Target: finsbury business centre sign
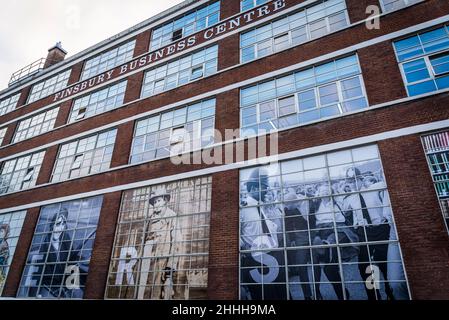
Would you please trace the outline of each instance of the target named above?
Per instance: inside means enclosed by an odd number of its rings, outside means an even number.
[[[262,18],[273,14],[285,8],[286,4],[285,0],[276,0],[231,18],[201,32],[183,39],[175,43],[162,48],[135,59],[127,63],[105,72],[87,80],[81,82],[56,93],[53,97],[53,103],[95,87],[103,83],[136,70],[142,69],[156,62],[210,40],[228,33]]]

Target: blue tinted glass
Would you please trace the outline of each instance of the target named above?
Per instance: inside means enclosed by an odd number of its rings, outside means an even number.
[[[444,76],[446,77],[442,77],[435,80],[438,88],[438,90],[449,88],[449,76]]]
[[[315,67],[317,85],[318,84],[319,84],[334,80],[338,79],[337,78],[336,69],[335,71],[336,64],[333,62],[331,62],[326,64]]]
[[[360,99],[353,100],[346,102],[343,103],[345,112],[349,112],[359,110],[364,108],[367,107],[367,102],[365,98],[358,98]]]
[[[299,119],[300,123],[307,123],[312,121],[320,119],[319,110],[314,110],[314,111],[302,113],[299,115]]]
[[[219,12],[214,13],[213,15],[209,16],[208,22],[208,26],[210,26],[216,24],[219,20]]]
[[[315,81],[315,77],[313,68],[310,69],[299,72],[298,71],[295,75],[296,86],[298,90],[304,89],[306,88],[315,86],[316,82]]]
[[[253,0],[243,0],[242,3],[242,11],[245,11],[251,8],[252,8],[253,4]]]
[[[258,100],[259,102],[264,101],[275,98],[276,96],[276,90],[275,81],[273,80],[259,85],[259,98]]]
[[[253,46],[246,48],[242,50],[242,62],[245,62],[256,59],[255,58],[255,51]]]
[[[439,28],[441,29],[434,30],[420,35],[421,40],[423,44],[425,52],[428,53],[435,52],[449,47],[449,38],[448,34],[445,29],[446,28]]]
[[[449,72],[449,54],[447,54],[443,56],[439,56],[435,58],[431,58],[430,61],[436,74],[440,74],[444,73]]]
[[[339,108],[337,107],[339,106],[333,106],[329,107],[323,108],[321,110],[321,118],[328,117],[340,114],[341,113]]]
[[[425,82],[414,85],[412,85],[408,86],[409,95],[412,96],[414,96],[430,92],[435,91],[437,90],[436,86],[433,80],[430,80]]]
[[[282,96],[291,93],[295,91],[294,75],[290,75],[290,76],[283,77],[276,80],[277,94],[278,96]]]
[[[351,75],[357,74],[361,71],[359,71],[358,60],[356,55],[352,55],[354,56],[347,57],[336,61],[336,66],[339,79],[340,78],[345,77]]]
[[[258,91],[258,85],[254,86],[241,90],[241,104],[244,105],[248,105],[257,103]]]
[[[396,49],[398,55],[398,59],[399,61],[403,61],[407,59],[424,54],[423,53],[420,42],[418,36],[414,36],[406,39],[394,42],[394,45]]]
[[[247,46],[256,42],[256,30],[252,30],[252,31],[242,34],[241,37],[240,43],[241,47],[243,47]]]
[[[424,59],[420,59],[404,64],[403,66],[404,70],[407,80],[408,83],[411,83],[430,78],[430,74],[428,70]]]

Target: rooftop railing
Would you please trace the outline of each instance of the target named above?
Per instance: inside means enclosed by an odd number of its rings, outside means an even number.
[[[45,64],[46,60],[45,58],[40,58],[40,59],[13,73],[11,77],[8,85],[10,86],[15,83],[21,80],[39,72],[39,71],[43,69]]]

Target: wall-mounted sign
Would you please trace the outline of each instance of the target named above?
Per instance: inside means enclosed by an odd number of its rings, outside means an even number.
[[[125,64],[100,74],[94,77],[76,84],[56,93],[52,97],[52,101],[56,102],[66,98],[97,86],[105,82],[136,70],[142,69],[150,65],[168,57],[179,53],[200,44],[226,34],[239,28],[252,23],[265,17],[287,8],[286,0],[275,0],[249,11],[243,13],[237,16],[228,19],[212,27],[162,48],[135,59]]]

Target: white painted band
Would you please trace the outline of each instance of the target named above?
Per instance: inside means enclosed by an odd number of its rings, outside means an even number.
[[[0,214],[28,209],[56,203],[74,200],[104,194],[120,191],[133,189],[185,179],[212,174],[225,171],[245,168],[272,161],[279,161],[301,157],[328,152],[373,143],[384,140],[431,131],[438,130],[449,127],[449,120],[445,120],[436,122],[408,127],[344,141],[303,149],[268,157],[203,169],[152,179],[126,184],[116,186],[88,192],[32,203],[20,206],[0,209]]]

